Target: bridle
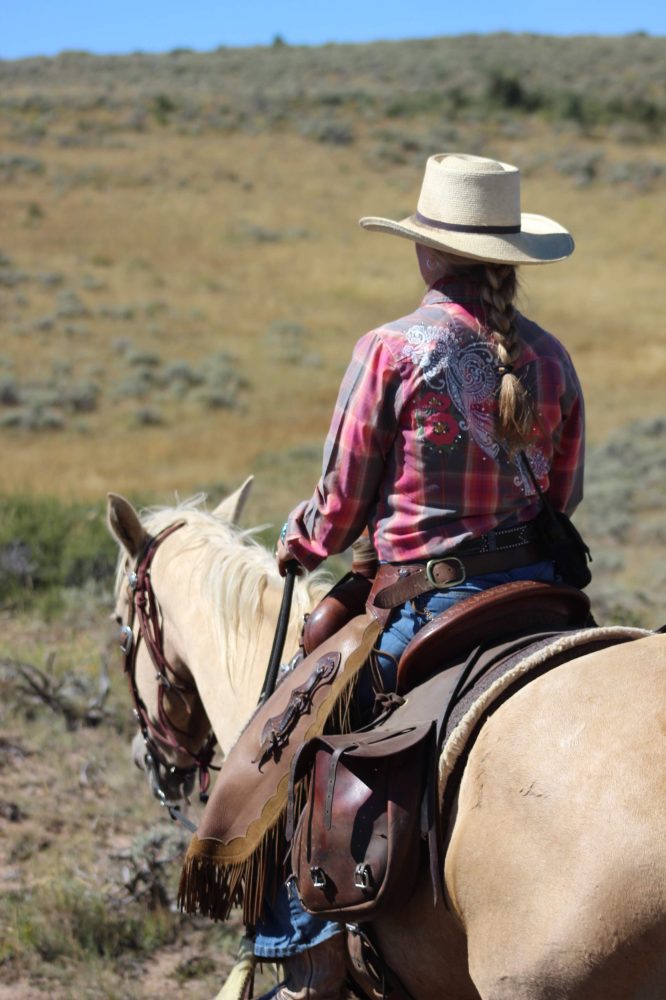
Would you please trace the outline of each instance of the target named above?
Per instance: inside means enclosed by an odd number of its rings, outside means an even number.
[[[144,761],[151,776],[155,795],[168,810],[171,816],[192,829],[197,829],[168,798],[168,785],[160,769],[168,776],[170,782],[179,786],[191,786],[197,773],[199,781],[199,796],[202,802],[207,801],[212,765],[216,742],[216,737],[212,729],[201,749],[193,751],[183,745],[181,741],[186,732],[178,727],[167,715],[164,698],[167,693],[179,695],[188,713],[192,711],[185,695],[195,692],[195,686],[185,682],[168,661],[164,651],[163,618],[152,586],[151,568],[156,552],[163,541],[186,524],[181,521],[170,525],[155,536],[150,536],[138,555],[133,569],[128,572],[128,597],[130,610],[128,622],[122,626],[120,644],[124,659],[124,667],[134,705],[134,711],[146,748]],[[137,686],[136,673],[138,651],[141,641],[145,643],[147,651],[155,668],[158,685],[156,720],[151,719]],[[163,748],[175,750],[188,756],[193,761],[192,765],[184,767],[172,764],[164,757]],[[135,623],[138,623],[138,634],[134,634]]]
[[[149,536],[137,557],[133,569],[127,572],[128,586],[129,620],[121,627],[120,644],[136,717],[145,746],[144,764],[150,775],[154,793],[173,819],[195,832],[196,827],[171,800],[168,793],[170,784],[190,789],[198,773],[200,802],[207,802],[211,770],[220,770],[212,764],[217,740],[212,728],[201,749],[195,752],[184,746],[178,738],[187,735],[169,719],[164,704],[166,692],[179,695],[189,714],[191,709],[185,695],[197,689],[183,680],[165,656],[162,614],[152,586],[151,568],[156,552],[164,540],[185,525],[183,520],[165,528],[155,536]],[[297,564],[291,563],[287,568],[284,591],[271,653],[259,700],[260,705],[269,698],[275,688],[288,624]],[[158,684],[157,720],[152,720],[137,687],[136,672],[138,649],[142,639],[155,669]],[[190,757],[194,763],[187,767],[170,764],[160,748],[175,750]],[[138,621],[138,635],[133,634]]]

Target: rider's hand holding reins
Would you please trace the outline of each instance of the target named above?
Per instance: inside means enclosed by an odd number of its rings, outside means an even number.
[[[279,539],[276,548],[276,558],[279,572],[282,577],[286,576],[288,568],[293,569],[296,576],[300,576],[304,571],[303,567],[298,562],[282,540],[283,539]]]

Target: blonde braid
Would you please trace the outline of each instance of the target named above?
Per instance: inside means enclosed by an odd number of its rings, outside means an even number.
[[[499,432],[512,454],[525,447],[533,432],[535,414],[531,399],[521,381],[513,372],[513,368],[519,357],[521,348],[518,331],[515,322],[515,309],[513,304],[517,291],[517,281],[516,268],[511,265],[501,265],[487,264],[483,270],[480,294],[487,311],[487,327],[495,343],[501,380],[498,398],[499,412]]]

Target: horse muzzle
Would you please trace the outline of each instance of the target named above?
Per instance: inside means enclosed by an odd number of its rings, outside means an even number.
[[[181,802],[188,801],[193,789],[197,770],[196,766],[185,768],[163,762],[158,759],[141,733],[137,733],[132,742],[132,756],[135,764],[138,768],[146,773],[150,788],[154,796],[164,805]]]

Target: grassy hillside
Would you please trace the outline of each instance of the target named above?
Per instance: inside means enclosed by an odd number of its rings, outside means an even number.
[[[167,502],[204,488],[216,499],[252,471],[257,477],[247,519],[275,524],[314,484],[333,400],[354,341],[367,329],[412,308],[422,292],[410,244],[358,229],[361,214],[405,215],[414,210],[426,155],[448,149],[496,156],[522,166],[524,209],[553,216],[573,231],[578,249],[568,263],[522,270],[523,310],[561,337],[575,359],[586,391],[590,440],[586,499],[578,519],[595,555],[594,605],[600,620],[659,625],[664,622],[666,445],[664,309],[666,174],[666,40],[644,37],[562,39],[501,35],[360,46],[291,47],[105,58],[70,52],[56,58],[0,62],[0,753],[0,998],[72,997],[153,998],[178,989],[193,997],[211,997],[229,963],[239,929],[181,920],[170,911],[181,846],[129,763],[127,744],[134,727],[115,649],[110,655],[105,630],[114,547],[104,532],[103,499],[109,489],[142,501]]]
[[[0,298],[0,432],[5,460],[0,471],[0,492],[32,491],[95,500],[108,489],[183,493],[217,482],[233,484],[250,470],[270,481],[270,498],[259,489],[260,517],[290,505],[311,483],[337,382],[356,337],[381,320],[411,308],[421,291],[410,244],[364,233],[355,224],[361,214],[407,214],[415,205],[426,155],[445,147],[487,153],[518,163],[524,171],[524,207],[557,217],[576,234],[577,255],[560,267],[523,270],[525,308],[566,342],[580,368],[587,392],[591,438],[600,441],[624,422],[661,413],[666,354],[655,314],[662,299],[666,173],[663,138],[666,92],[660,68],[666,48],[662,38],[570,39],[492,36],[375,45],[261,49],[104,58],[80,54],[0,64]]]

